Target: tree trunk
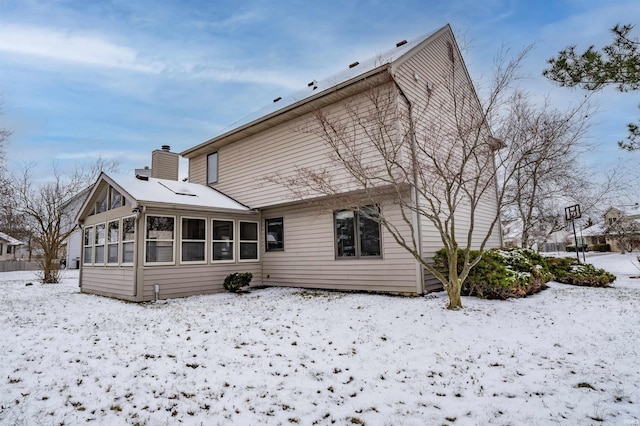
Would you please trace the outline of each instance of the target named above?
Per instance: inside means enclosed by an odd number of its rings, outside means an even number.
[[[446,309],[453,310],[457,310],[463,308],[460,295],[461,291],[461,286],[462,284],[458,276],[453,277],[449,276],[449,282],[447,287],[447,291],[449,299],[449,304]]]

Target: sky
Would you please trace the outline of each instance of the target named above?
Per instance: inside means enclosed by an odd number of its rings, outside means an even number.
[[[176,153],[201,143],[281,96],[306,88],[306,82],[322,79],[346,68],[352,62],[365,60],[391,48],[401,39],[411,40],[430,33],[449,23],[464,50],[465,63],[478,87],[487,82],[496,53],[505,45],[515,53],[532,43],[536,44],[523,65],[527,78],[520,83],[534,98],[549,97],[561,108],[579,101],[586,92],[558,87],[541,76],[547,60],[567,45],[576,44],[581,51],[591,44],[601,46],[613,40],[609,30],[617,23],[639,23],[632,20],[640,18],[640,3],[636,0],[544,0],[533,2],[526,0],[464,0],[290,1],[110,0],[100,1],[0,0],[0,125],[13,131],[7,151],[9,166],[15,168],[35,162],[37,178],[45,180],[51,176],[54,165],[64,170],[99,157],[120,159],[123,173],[150,164],[152,151],[166,144]],[[626,123],[635,121],[640,114],[638,93],[621,93],[608,89],[594,96],[600,111],[588,136],[595,149],[585,157],[585,170],[592,174],[619,162],[640,170],[640,152],[627,153],[617,148],[616,142],[626,137]],[[181,175],[187,176],[186,161],[181,161]],[[640,201],[640,189],[632,192]],[[640,26],[632,34],[640,35]]]

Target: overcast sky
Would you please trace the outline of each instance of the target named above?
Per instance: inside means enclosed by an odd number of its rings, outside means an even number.
[[[461,45],[469,45],[463,54],[473,80],[481,86],[489,75],[493,57],[504,44],[517,51],[529,44],[537,43],[524,65],[529,78],[522,83],[535,97],[549,94],[559,106],[578,100],[585,92],[556,87],[541,76],[546,60],[571,43],[583,50],[590,44],[601,46],[613,40],[608,30],[617,23],[638,23],[633,35],[640,35],[640,1],[636,0],[541,0],[333,1],[304,1],[130,0],[96,1],[0,0],[0,87],[2,110],[0,125],[13,131],[8,151],[10,165],[36,161],[40,178],[50,176],[53,162],[64,168],[98,155],[121,158],[123,172],[150,164],[150,151],[168,143],[176,153],[207,140],[236,121],[270,103],[275,98],[305,88],[308,81],[319,80],[393,47],[400,40],[417,38],[450,23]],[[586,160],[600,167],[620,159],[640,166],[640,153],[629,154],[617,149],[616,141],[625,139],[626,123],[635,121],[640,114],[638,93],[622,94],[610,89],[596,96],[601,110],[590,136],[597,148]]]

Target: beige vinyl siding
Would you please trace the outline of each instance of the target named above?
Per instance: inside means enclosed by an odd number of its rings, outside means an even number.
[[[297,200],[290,189],[273,179],[295,176],[297,168],[306,168],[317,172],[325,169],[332,177],[332,182],[345,190],[354,189],[352,178],[348,175],[344,166],[331,162],[330,157],[333,151],[313,130],[317,123],[313,113],[309,113],[286,123],[277,126],[222,147],[218,151],[218,182],[212,186],[240,202],[253,208],[263,208]],[[340,103],[328,106],[323,111],[333,119],[348,120],[347,104],[367,109],[369,101],[360,93]],[[190,175],[193,182],[203,183],[206,176],[206,154],[190,160]],[[362,131],[356,131],[356,139],[362,144],[363,162],[381,164],[377,159],[377,153],[372,147],[365,144]],[[320,195],[317,193],[305,194],[305,199]]]
[[[455,42],[448,31],[443,31],[422,49],[399,64],[394,76],[412,104],[419,143],[432,143],[441,146],[455,134],[455,125],[453,121],[453,106],[447,94],[447,79],[451,68],[448,43],[452,46],[456,64],[462,64]],[[474,234],[472,248],[478,248],[486,234],[494,218],[497,207],[495,188],[490,188],[484,196],[485,203],[479,206],[475,212]],[[436,251],[443,247],[439,232],[431,221],[421,215],[420,222],[422,241],[422,256],[431,261]],[[473,108],[476,100],[471,81],[464,67],[459,67],[456,71],[459,84],[457,94],[464,93],[465,108]],[[462,245],[466,245],[467,231],[470,223],[468,206],[458,206],[456,214],[457,238]],[[441,285],[431,274],[425,271],[425,291],[441,289]],[[486,247],[499,247],[501,243],[499,223],[495,226]],[[421,203],[427,203],[422,198]]]
[[[178,180],[179,166],[179,155],[176,153],[167,152],[159,150],[155,150],[152,154],[152,167],[151,169],[152,177],[160,179],[174,180]]]
[[[132,267],[96,267],[84,266],[82,273],[81,290],[85,293],[89,293],[127,300],[135,300],[134,278],[134,271]]]
[[[321,206],[299,206],[294,207],[263,210],[263,219],[274,217],[284,217],[284,251],[265,252],[262,244],[263,281],[264,285],[273,285],[325,289],[370,291],[417,294],[421,292],[415,261],[405,250],[396,243],[386,230],[382,229],[382,242],[383,258],[335,259],[334,212]],[[408,233],[408,227],[402,223],[397,206],[383,205],[384,215],[394,220],[404,232]]]
[[[207,185],[207,155],[202,155],[195,157],[189,159],[189,182]]]
[[[261,265],[257,262],[245,263],[213,264],[199,266],[157,267],[144,267],[144,279],[142,301],[149,301],[155,298],[155,284],[159,285],[159,297],[162,299],[224,292],[223,283],[226,275],[236,272],[250,272],[254,275],[250,285],[255,286],[261,285]]]

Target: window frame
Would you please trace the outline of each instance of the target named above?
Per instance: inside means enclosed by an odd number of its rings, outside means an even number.
[[[182,265],[188,265],[207,264],[208,260],[207,242],[208,222],[207,217],[189,216],[180,216],[180,250],[179,263]],[[185,219],[200,220],[204,222],[204,238],[201,240],[189,239],[185,239],[183,233],[183,220]],[[194,260],[196,261],[188,260],[183,260],[183,242],[192,242],[202,243],[204,252],[203,260]]]
[[[93,265],[106,265],[106,230],[107,232],[106,222],[101,222],[94,224],[94,235],[93,258]],[[103,242],[99,245],[99,235],[98,230],[99,226],[103,228]],[[102,261],[100,262],[97,261],[97,252],[99,247],[102,247]]]
[[[130,216],[126,216],[121,218],[121,223],[120,244],[119,251],[120,265],[125,266],[134,266],[136,256],[135,243],[137,231],[136,222],[136,218],[135,214]],[[133,240],[125,240],[124,225],[125,220],[129,219],[133,219]],[[133,257],[131,262],[125,262],[124,250],[125,244],[133,244]]]
[[[259,262],[260,258],[260,222],[256,221],[238,220],[238,230],[237,234],[238,246],[237,248],[238,252],[238,262],[242,263],[253,262]],[[256,225],[256,240],[245,240],[241,239],[242,223],[250,223]],[[256,258],[246,259],[241,259],[241,244],[256,244]]]
[[[236,251],[238,248],[238,244],[236,244],[236,238],[238,231],[236,228],[236,221],[233,219],[229,219],[219,218],[213,217],[215,218],[211,218],[211,241],[210,245],[211,247],[211,254],[210,259],[211,263],[219,264],[222,263],[235,263],[237,258]],[[232,238],[228,240],[218,240],[214,239],[214,232],[215,228],[214,223],[215,221],[222,222],[231,222]],[[214,245],[216,243],[229,243],[229,241],[232,245],[231,251],[232,259],[214,259],[215,250]]]
[[[119,191],[115,188],[111,186],[109,186],[108,195],[108,209],[110,210],[122,207],[124,206],[124,197],[120,191]],[[114,197],[117,193],[117,198],[119,203],[120,204],[115,207],[113,205]]]
[[[167,266],[176,264],[176,229],[177,219],[176,215],[154,214],[145,214],[144,229],[144,266]],[[148,239],[148,218],[152,217],[173,218],[172,239]],[[157,262],[147,261],[148,243],[151,242],[171,242],[172,250],[172,261]]]
[[[121,219],[120,218],[112,220],[106,222],[105,234],[105,247],[106,245],[105,254],[105,262],[107,266],[118,266],[120,263],[120,252],[121,230]],[[117,241],[111,242],[110,224],[115,222],[117,225]],[[116,262],[110,262],[109,255],[109,247],[116,245]]]
[[[285,251],[284,232],[284,216],[278,217],[268,218],[264,220],[264,227],[265,251],[268,252],[280,252]],[[275,221],[280,221],[280,222],[281,230],[282,234],[281,243],[281,247],[275,248],[269,248],[269,223]],[[278,242],[276,239],[276,243]]]
[[[382,230],[380,223],[374,221],[378,227],[379,255],[371,256],[362,256],[362,241],[360,229],[361,228],[360,223],[362,216],[358,210],[350,209],[342,209],[333,211],[334,254],[334,259],[340,261],[345,260],[368,259],[383,259],[384,257]],[[353,256],[338,256],[338,244],[339,238],[337,224],[336,222],[338,213],[346,211],[353,213],[353,232],[355,255]],[[379,215],[380,211],[380,205],[372,205],[370,206],[364,206],[359,209],[369,208],[376,209]],[[364,219],[368,219],[365,216]]]
[[[83,246],[82,259],[83,265],[93,265],[94,255],[93,250],[94,244],[95,232],[94,225],[89,226],[85,226],[83,229]],[[89,248],[91,254],[91,258],[89,262],[87,262],[86,255],[86,249]],[[87,239],[87,232],[91,231],[90,237]],[[86,242],[89,241],[89,244]]]
[[[207,169],[206,173],[207,185],[209,185],[217,183],[219,179],[219,155],[218,151],[216,151],[211,153],[207,154],[206,159],[207,164],[206,165]],[[211,162],[210,158],[215,155],[215,175],[214,179],[211,179]]]

